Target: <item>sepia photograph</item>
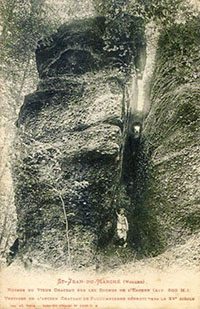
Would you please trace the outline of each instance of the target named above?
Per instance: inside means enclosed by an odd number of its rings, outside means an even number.
[[[0,0],[0,309],[21,308],[160,309],[200,309],[200,86],[200,0]]]

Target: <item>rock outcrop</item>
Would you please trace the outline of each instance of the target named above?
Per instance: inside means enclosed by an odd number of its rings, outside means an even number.
[[[199,29],[199,18],[185,24],[178,24],[161,33],[158,46],[155,71],[151,83],[151,108],[143,127],[142,138],[135,168],[137,174],[132,190],[135,207],[131,216],[131,229],[130,234],[131,240],[142,253],[156,255],[170,247],[182,244],[199,231],[200,208],[199,191],[199,173],[200,169],[199,146],[199,132],[200,108],[199,104],[200,82],[200,71],[199,48],[200,44]]]
[[[15,168],[16,182],[16,201],[18,217],[19,251],[18,257],[22,257],[25,264],[41,265],[47,263],[54,267],[59,267],[65,265],[77,268],[90,265],[95,262],[97,251],[112,243],[116,233],[116,211],[119,207],[120,185],[123,149],[126,137],[129,101],[125,83],[128,76],[125,69],[129,64],[129,60],[123,58],[124,66],[119,65],[120,55],[116,52],[111,54],[104,50],[104,42],[102,38],[104,29],[104,18],[98,18],[75,22],[70,25],[63,25],[56,34],[46,41],[40,43],[36,53],[38,71],[41,79],[36,92],[27,96],[21,109],[18,122],[20,141],[20,158]]]
[[[131,58],[130,54],[121,53],[120,49],[110,50],[105,47],[104,35],[106,30],[103,17],[71,23],[71,25],[64,25],[52,37],[41,42],[36,52],[37,67],[41,79],[36,92],[27,96],[21,109],[18,122],[20,157],[15,167],[16,201],[18,216],[18,257],[27,265],[48,265],[55,267],[67,266],[76,269],[82,267],[98,264],[98,252],[103,251],[112,258],[112,267],[118,255],[120,259],[133,253],[136,257],[155,256],[176,245],[181,245],[199,230],[199,189],[198,185],[199,169],[199,73],[199,38],[198,21],[194,20],[185,24],[178,24],[161,33],[158,46],[155,70],[151,82],[151,104],[149,113],[144,122],[143,129],[136,115],[129,115],[129,101],[127,89],[130,68],[134,61],[137,67],[139,51]],[[117,239],[117,212],[123,207],[129,224],[127,247],[119,250],[120,243]],[[137,138],[130,129],[135,123],[139,131]]]

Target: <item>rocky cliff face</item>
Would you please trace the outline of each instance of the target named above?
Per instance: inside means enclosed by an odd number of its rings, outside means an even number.
[[[38,71],[41,79],[36,92],[27,96],[21,110],[18,121],[19,133],[18,145],[20,152],[20,157],[15,167],[16,201],[18,216],[18,257],[27,265],[49,265],[53,267],[70,266],[76,269],[98,263],[98,252],[104,252],[112,258],[112,267],[118,255],[120,259],[133,253],[138,257],[160,254],[171,246],[182,243],[198,231],[199,211],[198,187],[199,167],[199,150],[198,135],[199,107],[198,103],[199,87],[199,41],[198,24],[194,21],[185,25],[181,24],[166,32],[161,33],[158,45],[156,64],[150,87],[151,93],[151,105],[149,113],[144,122],[141,138],[133,133],[134,118],[140,126],[138,115],[129,115],[129,100],[127,92],[130,67],[133,62],[132,56],[116,51],[108,51],[104,43],[105,26],[103,17],[76,22],[63,26],[49,39],[40,43],[36,53]],[[117,237],[117,212],[124,207],[129,224],[127,248],[120,249]],[[135,60],[136,66],[139,53],[137,49]]]
[[[182,244],[192,236],[199,231],[199,170],[199,122],[200,116],[199,95],[200,91],[199,82],[200,76],[199,43],[200,45],[198,19],[188,23],[174,26],[166,32],[161,33],[158,45],[156,65],[151,84],[151,108],[143,127],[142,139],[135,167],[137,175],[134,182],[133,195],[135,202],[135,209],[132,214],[132,225],[131,237],[134,244],[143,252],[157,254],[170,247],[178,244]]]
[[[125,82],[127,75],[123,67],[119,69],[120,56],[116,53],[111,55],[104,51],[104,43],[102,39],[104,28],[104,19],[96,18],[73,23],[72,25],[64,25],[46,42],[41,42],[36,52],[37,64],[41,80],[36,92],[27,96],[21,110],[18,122],[20,141],[20,158],[15,168],[16,182],[16,200],[18,216],[19,256],[23,256],[23,260],[25,264],[41,265],[47,263],[57,267],[65,265],[77,268],[90,265],[95,262],[96,251],[112,243],[116,233],[116,212],[118,208],[120,179],[121,175],[122,156],[126,135],[129,102]],[[130,64],[125,60],[124,67]]]

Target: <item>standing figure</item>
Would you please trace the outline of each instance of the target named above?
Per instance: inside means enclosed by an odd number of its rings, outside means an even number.
[[[127,241],[126,243],[127,237],[127,233],[129,228],[127,219],[125,215],[125,209],[123,208],[121,208],[118,214],[116,211],[118,217],[117,222],[117,234],[119,238],[119,239],[123,241],[123,247],[126,247],[127,245]]]

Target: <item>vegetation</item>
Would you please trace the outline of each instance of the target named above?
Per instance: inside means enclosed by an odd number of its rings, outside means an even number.
[[[0,12],[1,16],[1,26],[2,30],[1,37],[1,59],[7,62],[9,62],[13,59],[18,62],[24,61],[24,59],[28,57],[30,52],[33,52],[36,48],[38,39],[47,35],[52,31],[52,26],[48,19],[48,15],[46,13],[46,5],[45,1],[41,0],[30,0],[26,1],[18,0],[1,0]]]
[[[36,84],[38,78],[35,66],[35,57],[34,53],[37,46],[37,42],[53,33],[60,24],[71,19],[87,17],[86,8],[91,8],[93,4],[95,11],[91,10],[89,14],[103,15],[106,19],[106,29],[104,37],[105,45],[105,49],[112,54],[118,53],[123,62],[128,63],[134,53],[135,59],[137,58],[139,49],[143,47],[144,43],[144,27],[151,19],[162,32],[162,39],[158,42],[162,48],[165,44],[165,55],[167,55],[166,48],[170,59],[172,50],[175,58],[178,55],[182,61],[178,68],[176,62],[177,75],[186,82],[191,82],[197,73],[193,68],[189,55],[190,47],[183,49],[183,38],[192,43],[195,39],[192,35],[191,26],[196,31],[196,27],[199,23],[198,15],[186,1],[182,0],[90,0],[76,0],[72,1],[52,0],[0,0],[0,68],[4,83],[7,87],[9,108],[15,106],[11,113],[14,113],[14,117],[10,117],[13,123],[17,116],[18,110],[23,101],[23,96],[31,91]],[[9,242],[9,235],[5,230],[9,230],[11,224],[7,222],[9,217],[8,212],[3,212],[1,228],[4,231],[0,233],[0,243],[5,243],[4,251]],[[191,113],[183,105],[181,111],[181,116],[183,112],[188,114],[188,118],[183,120],[179,116],[179,121],[185,121],[190,117],[196,116],[192,112],[193,107],[190,103]],[[61,205],[63,206],[63,198],[59,187],[52,189],[57,196]],[[65,217],[66,233],[67,242],[69,242],[67,217],[63,209],[63,217]],[[174,30],[172,25],[176,25],[176,36],[172,36]],[[169,64],[165,61],[162,66],[163,69],[166,63],[169,68]],[[78,6],[82,7],[79,13]],[[7,104],[2,99],[3,105]],[[194,23],[188,23],[188,21],[194,21]],[[11,199],[7,202],[9,207],[9,205]],[[185,27],[186,20],[188,25]],[[51,173],[50,177],[55,176]],[[192,74],[184,74],[188,72]]]
[[[144,29],[144,24],[153,19],[156,23],[158,27],[164,27],[166,31],[173,23],[183,22],[194,17],[195,13],[187,2],[183,0],[155,0],[151,1],[147,0],[87,0],[83,4],[81,0],[77,2],[71,1],[66,5],[63,1],[59,0],[57,4],[57,10],[56,10],[54,1],[46,0],[0,0],[0,56],[1,68],[7,72],[10,71],[10,75],[16,72],[15,67],[19,67],[24,73],[22,80],[26,79],[30,62],[34,59],[34,52],[36,48],[38,40],[48,36],[63,22],[68,21],[74,17],[81,18],[81,10],[85,15],[84,8],[80,9],[79,16],[76,15],[77,5],[90,9],[91,13],[106,16],[107,31],[104,38],[106,43],[106,49],[112,52],[119,50],[122,56],[129,56],[138,45],[143,43],[138,41],[141,33]],[[91,10],[93,4],[95,12]]]

